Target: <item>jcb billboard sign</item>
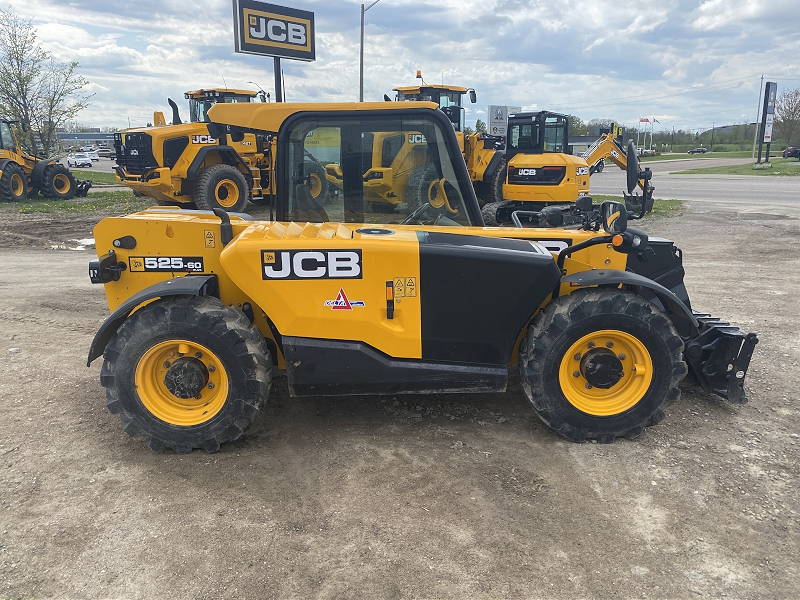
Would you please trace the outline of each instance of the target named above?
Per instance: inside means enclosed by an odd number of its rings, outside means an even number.
[[[235,37],[235,51],[241,53],[281,57],[307,61],[315,61],[314,32],[314,13],[265,3],[254,0],[233,0]]]

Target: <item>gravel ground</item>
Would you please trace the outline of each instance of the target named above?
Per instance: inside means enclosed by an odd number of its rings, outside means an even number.
[[[687,386],[664,420],[637,439],[608,445],[568,443],[541,425],[516,383],[506,394],[291,399],[283,376],[277,376],[268,406],[243,439],[213,455],[154,453],[122,431],[118,418],[106,412],[98,362],[86,369],[87,346],[108,312],[101,287],[89,285],[86,266],[94,250],[75,250],[90,234],[97,215],[4,215],[0,242],[0,440],[0,597],[203,598],[797,598],[800,542],[798,376],[800,319],[792,298],[800,296],[800,229],[796,208],[774,215],[687,204],[682,217],[649,222],[649,231],[676,240],[683,250],[687,285],[695,307],[727,319],[760,337],[746,386],[751,402],[737,407]]]

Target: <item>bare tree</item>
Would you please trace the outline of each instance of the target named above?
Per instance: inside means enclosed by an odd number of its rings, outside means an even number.
[[[88,105],[91,96],[81,92],[88,82],[76,73],[78,62],[59,63],[41,46],[31,20],[20,17],[11,10],[0,9],[0,115],[6,118],[19,121],[21,126],[20,142],[26,150],[35,152],[38,144],[47,153],[56,146],[56,131]]]
[[[785,140],[787,146],[791,145],[792,141],[800,131],[800,87],[795,89],[783,90],[776,100],[775,110],[776,116],[776,127],[781,138]]]

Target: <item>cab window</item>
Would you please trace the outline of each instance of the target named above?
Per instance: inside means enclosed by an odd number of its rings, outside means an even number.
[[[7,122],[0,122],[0,144],[3,149],[10,150],[15,150],[16,148],[12,134],[11,130]]]
[[[279,194],[288,196],[285,212],[279,207],[278,218],[290,221],[313,222],[323,221],[386,224],[414,223],[446,225],[472,225],[464,199],[471,190],[469,181],[462,181],[448,153],[444,134],[438,122],[426,116],[367,116],[349,117],[333,114],[329,116],[297,119],[278,135],[282,159],[284,188]]]

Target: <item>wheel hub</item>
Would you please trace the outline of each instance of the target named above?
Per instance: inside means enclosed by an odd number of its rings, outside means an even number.
[[[586,380],[591,386],[603,389],[609,389],[619,382],[622,378],[624,374],[622,363],[614,352],[605,348],[597,348],[589,350],[581,359],[580,364],[580,372]]]
[[[183,357],[175,361],[169,368],[164,377],[164,384],[168,391],[178,398],[185,399],[192,398],[198,396],[208,383],[209,375],[207,368],[201,361],[190,357]]]

